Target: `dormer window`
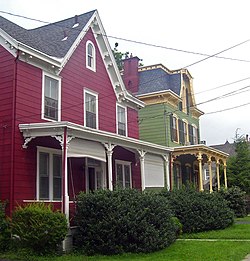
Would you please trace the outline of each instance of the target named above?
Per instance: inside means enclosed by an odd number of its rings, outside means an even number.
[[[96,56],[94,44],[90,41],[87,41],[86,46],[86,67],[91,70],[96,71]]]

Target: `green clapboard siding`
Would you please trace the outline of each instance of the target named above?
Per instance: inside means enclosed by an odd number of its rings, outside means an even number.
[[[140,139],[154,143],[171,147],[178,146],[182,146],[177,143],[171,141],[170,122],[170,114],[173,113],[180,119],[185,120],[190,124],[195,124],[199,128],[199,119],[193,118],[192,116],[185,113],[167,104],[155,104],[153,105],[148,105],[143,108],[139,111],[139,116],[140,122],[139,120]]]

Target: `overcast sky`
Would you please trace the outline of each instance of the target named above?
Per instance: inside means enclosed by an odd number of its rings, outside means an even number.
[[[144,65],[149,65],[161,63],[171,70],[187,67],[194,79],[193,83],[197,106],[205,113],[200,119],[201,140],[206,140],[207,145],[222,144],[227,140],[232,142],[236,132],[240,135],[250,134],[250,120],[249,116],[250,104],[242,106],[250,102],[250,33],[249,29],[250,21],[250,0],[235,1],[231,0],[212,0],[208,1],[192,0],[180,0],[176,1],[160,0],[149,1],[133,0],[120,1],[107,0],[4,0],[0,0],[0,10],[49,22],[53,22],[84,13],[92,10],[97,9],[107,34],[111,36],[141,42],[141,44],[112,38],[108,38],[113,49],[115,41],[119,43],[118,50],[122,52],[128,51],[142,59]],[[22,18],[0,13],[1,15],[25,28],[32,28],[45,25]],[[210,58],[199,62],[207,56],[187,53],[191,52],[212,55],[224,51],[218,55],[225,58]],[[220,97],[231,92],[230,97]],[[208,102],[211,98],[216,100]],[[237,61],[232,59],[245,60]],[[223,111],[231,108],[235,109]],[[156,45],[161,47],[149,46]],[[183,50],[178,51],[173,49]]]

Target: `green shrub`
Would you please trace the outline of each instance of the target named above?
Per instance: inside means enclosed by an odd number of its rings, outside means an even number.
[[[246,193],[236,186],[233,186],[233,187],[226,189],[221,189],[219,192],[226,201],[227,199],[229,207],[234,211],[236,217],[243,217],[247,215],[247,208],[245,196]]]
[[[5,215],[5,209],[6,203],[0,201],[0,251],[5,251],[9,249],[11,237],[9,221],[7,219]]]
[[[199,192],[192,188],[181,188],[183,189],[171,191],[163,190],[161,194],[165,196],[169,201],[172,210],[174,211],[175,215],[180,221],[183,226],[183,232],[197,232],[217,229],[221,229],[226,227],[233,223],[234,214],[232,210],[228,206],[226,200],[217,193]]]
[[[53,212],[51,205],[47,205],[43,203],[33,203],[24,206],[20,206],[13,212],[12,221],[12,233],[20,238],[20,247],[31,250],[38,254],[51,253],[56,251],[58,246],[62,241],[65,237],[67,233],[67,222],[65,217],[63,213],[57,212]]]
[[[76,216],[76,222],[80,229],[79,235],[76,239],[76,246],[88,254],[116,254],[124,252],[150,252],[164,248],[173,242],[176,238],[179,227],[175,220],[172,219],[172,214],[169,208],[167,200],[163,197],[159,195],[150,193],[143,193],[133,189],[127,189],[123,190],[117,189],[114,191],[100,190],[93,193],[85,194],[81,193],[78,197]]]

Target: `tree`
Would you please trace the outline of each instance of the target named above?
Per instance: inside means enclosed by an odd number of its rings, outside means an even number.
[[[118,51],[117,46],[118,48],[118,43],[115,43],[115,46],[113,50],[112,50],[117,64],[120,71],[121,70],[123,69],[123,59],[127,58],[129,53],[130,52],[121,53],[123,52]]]
[[[249,142],[245,140],[246,139],[241,137],[237,138],[237,136],[234,143],[235,147],[235,152],[237,153],[233,156],[229,157],[227,164],[228,166],[227,171],[228,175],[228,182],[229,186],[238,186],[248,194],[250,194],[250,153]]]
[[[118,51],[117,46],[118,48],[118,43],[115,43],[115,46],[113,50],[112,51],[119,69],[120,70],[124,69],[123,68],[123,60],[129,57],[129,53],[127,50],[125,53]],[[143,62],[142,64],[140,61],[139,66],[143,66]]]

